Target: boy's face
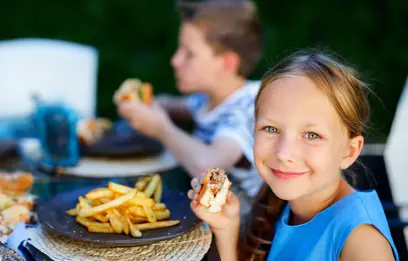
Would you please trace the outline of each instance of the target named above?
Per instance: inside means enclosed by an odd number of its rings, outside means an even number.
[[[218,78],[222,75],[223,67],[223,59],[222,55],[215,55],[213,49],[207,42],[204,34],[200,27],[190,23],[183,23],[180,30],[179,39],[179,46],[172,58],[171,63],[174,69],[178,88],[180,92],[185,94],[197,92],[205,92],[215,86]]]

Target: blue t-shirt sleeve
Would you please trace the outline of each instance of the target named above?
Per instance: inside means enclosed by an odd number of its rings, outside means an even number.
[[[228,138],[233,140],[239,144],[241,148],[242,152],[248,160],[252,163],[253,161],[253,118],[249,115],[240,110],[241,111],[231,111],[225,114],[220,117],[218,126],[214,134],[214,140],[221,138]]]
[[[186,97],[185,99],[185,103],[189,111],[192,115],[196,115],[197,111],[203,106],[206,104],[208,99],[206,95],[205,94],[197,93],[196,94],[192,94]]]

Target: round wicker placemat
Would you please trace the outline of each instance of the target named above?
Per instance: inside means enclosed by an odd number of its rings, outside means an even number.
[[[210,247],[212,239],[212,235],[211,231],[207,225],[203,224],[202,226],[182,236],[168,240],[148,245],[133,247],[104,247],[80,241],[51,232],[47,232],[39,226],[28,230],[31,245],[32,244],[55,261],[128,261],[132,260],[149,261],[154,261],[158,260],[163,261],[190,261],[201,260],[208,251]]]

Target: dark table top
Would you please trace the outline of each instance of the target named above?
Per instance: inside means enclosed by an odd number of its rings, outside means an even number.
[[[106,186],[109,181],[113,181],[117,183],[131,185],[133,186],[136,181],[140,176],[127,177],[115,178],[117,177],[105,178],[89,178],[66,175],[60,175],[53,173],[48,173],[34,169],[30,166],[27,165],[16,157],[8,157],[8,158],[0,160],[0,170],[9,171],[13,171],[18,170],[32,172],[36,180],[33,185],[32,194],[36,195],[41,201],[50,199],[60,193],[77,189],[83,187],[102,186]],[[179,168],[172,169],[167,171],[159,172],[163,180],[163,184],[171,190],[178,190],[183,192],[187,192],[190,186],[190,178],[184,170],[185,169],[179,167]]]
[[[71,176],[53,176],[46,174],[39,175],[36,173],[36,178],[33,186],[32,193],[33,194],[38,196],[40,200],[47,200],[61,193],[77,189],[83,187],[102,186],[106,187],[108,182],[111,181],[121,184],[129,185],[133,187],[139,177],[114,178],[116,177],[108,178],[87,178]],[[178,190],[186,193],[189,189],[190,179],[182,168],[178,168],[167,171],[160,172],[162,179],[164,185],[171,190]]]
[[[34,174],[35,180],[33,186],[32,193],[38,197],[38,203],[40,204],[45,201],[49,200],[61,193],[71,191],[83,187],[101,186],[106,186],[109,181],[112,181],[121,184],[126,184],[132,186],[140,176],[122,178],[117,178],[113,177],[109,178],[87,178],[64,175],[59,175],[52,173],[46,173],[41,171],[35,170],[28,166],[16,156],[12,156],[0,160],[0,170],[11,171],[17,170],[28,171]],[[169,190],[178,190],[182,192],[187,192],[190,188],[190,178],[183,168],[179,167],[167,171],[159,172],[162,178],[163,183]],[[209,252],[204,258],[203,260],[219,260],[218,254],[215,246],[213,242]]]

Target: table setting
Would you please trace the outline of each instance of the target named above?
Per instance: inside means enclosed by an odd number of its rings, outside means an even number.
[[[101,118],[80,118],[69,106],[59,103],[38,102],[37,110],[32,114],[32,121],[36,134],[20,139],[17,144],[16,153],[11,156],[3,157],[0,163],[7,163],[0,176],[6,178],[5,188],[15,183],[18,188],[22,182],[18,177],[24,173],[30,181],[19,193],[25,197],[32,197],[32,203],[27,210],[31,218],[20,219],[21,213],[13,209],[22,207],[21,200],[6,201],[8,205],[0,205],[0,232],[3,236],[2,246],[11,257],[15,255],[27,260],[194,260],[206,260],[206,255],[212,243],[212,234],[210,228],[195,216],[189,207],[190,201],[187,196],[190,178],[178,164],[175,158],[156,141],[135,132],[125,121],[119,120],[114,122]],[[91,142],[82,138],[78,129],[81,123],[87,123],[87,137],[92,137]],[[18,217],[8,224],[6,216],[8,207],[12,209],[12,216]],[[0,188],[0,195],[15,196]],[[2,233],[2,226],[9,228],[7,233]],[[101,122],[105,123],[104,127],[98,127]]]
[[[6,246],[22,256],[27,260],[188,260],[203,260],[212,243],[212,234],[208,226],[196,218],[189,208],[189,199],[187,198],[188,178],[179,168],[169,171],[153,175],[159,177],[162,184],[162,194],[158,211],[153,210],[159,220],[148,222],[145,217],[144,221],[136,221],[145,214],[141,213],[140,216],[128,214],[128,216],[136,219],[131,221],[141,232],[141,237],[133,237],[129,231],[127,236],[124,231],[120,234],[110,231],[90,232],[87,227],[77,222],[75,216],[70,215],[66,212],[75,208],[79,197],[83,197],[91,204],[86,196],[93,191],[113,189],[118,194],[123,189],[136,191],[141,180],[152,175],[133,177],[102,179],[87,179],[69,176],[63,177],[40,176],[38,172],[33,177],[32,187],[26,189],[26,194],[35,196],[35,203],[33,207],[34,219],[17,223],[4,242]],[[146,229],[140,227],[148,224],[157,224],[168,221],[178,221],[175,225],[167,227]],[[174,178],[175,174],[183,177],[177,181]],[[167,213],[171,215],[160,217],[160,213]],[[107,223],[100,222],[100,226],[110,224],[109,220]],[[98,221],[91,216],[90,220],[94,223]],[[140,195],[132,200],[139,199],[144,195]],[[156,197],[154,192],[149,199]],[[116,207],[123,213],[120,205]],[[137,203],[132,208],[138,207]]]

